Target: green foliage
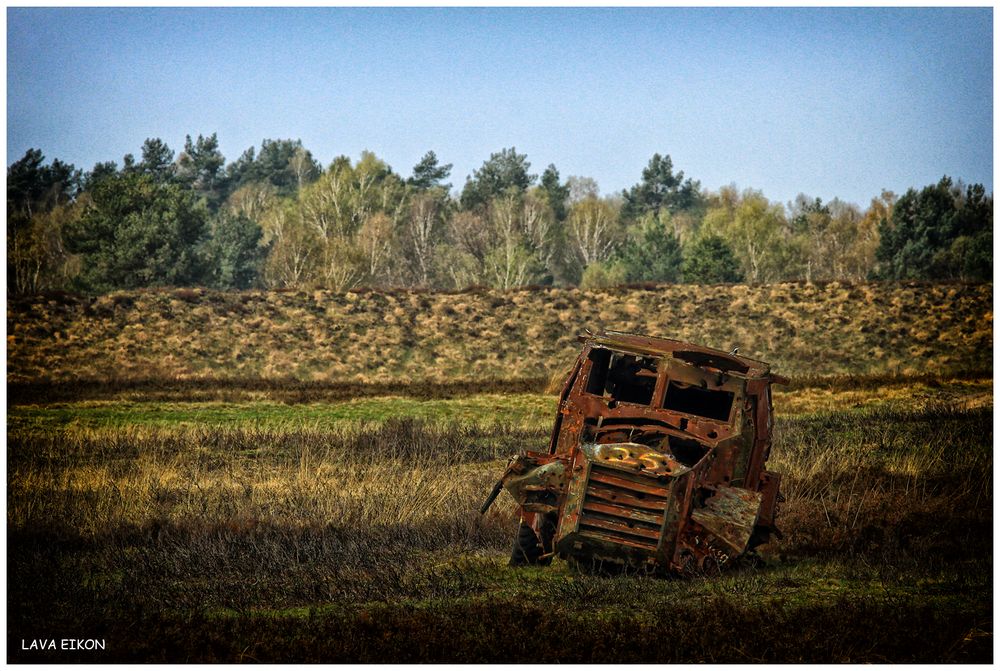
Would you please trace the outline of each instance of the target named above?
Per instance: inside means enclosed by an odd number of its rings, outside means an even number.
[[[560,176],[558,171],[554,164],[550,164],[543,173],[541,179],[541,187],[545,192],[547,201],[557,221],[563,221],[567,215],[566,203],[570,193],[570,189],[569,184],[560,184]]]
[[[993,257],[992,230],[984,230],[972,236],[961,236],[955,239],[945,254],[941,256],[943,263],[955,277],[967,280],[985,281],[992,278],[993,270]]]
[[[543,282],[550,283],[552,278],[547,276],[555,249],[554,225],[551,212],[536,192],[523,195],[513,190],[490,201],[484,223],[486,227],[486,249],[483,261],[483,278],[485,283],[498,288],[505,289]]]
[[[65,248],[63,230],[79,217],[80,203],[56,205],[53,209],[34,213],[28,223],[8,232],[7,241],[8,290],[16,294],[31,294],[46,290],[65,288],[76,271],[77,261]]]
[[[474,211],[458,211],[450,217],[445,230],[446,243],[436,249],[442,256],[436,266],[444,287],[459,288],[481,284],[505,289],[532,284],[551,284],[564,246],[561,230],[547,204],[544,191],[536,187],[525,193],[512,188]]]
[[[631,230],[628,238],[617,254],[616,259],[624,268],[626,281],[677,282],[681,279],[682,254],[680,242],[672,230],[668,230],[663,217],[647,215]]]
[[[402,224],[399,238],[402,267],[399,271],[406,284],[423,287],[440,286],[437,281],[439,277],[435,271],[435,257],[444,243],[447,222],[452,213],[451,201],[446,191],[439,186],[430,189],[418,191],[410,198],[408,210],[402,219]]]
[[[466,183],[461,196],[461,206],[468,210],[486,206],[490,200],[511,190],[521,192],[525,191],[535,180],[538,176],[527,173],[531,165],[526,155],[517,153],[515,148],[511,147],[492,154]]]
[[[113,161],[97,162],[92,169],[84,174],[81,185],[84,192],[89,192],[93,190],[99,182],[106,178],[116,176],[118,172],[117,164]]]
[[[563,226],[566,252],[562,257],[561,276],[571,284],[578,284],[586,268],[595,263],[605,263],[612,256],[624,235],[623,224],[619,215],[620,204],[617,198],[598,198],[595,189],[586,191],[587,195],[573,202]]]
[[[672,161],[670,155],[662,156],[656,152],[642,173],[642,181],[622,193],[624,200],[622,214],[628,220],[635,220],[645,215],[665,209],[672,214],[697,209],[701,204],[700,183],[689,178],[685,181],[683,170],[674,174]]]
[[[502,289],[509,289],[537,283],[542,279],[544,268],[538,261],[531,248],[522,240],[511,239],[494,248],[487,254],[484,265],[485,277],[490,286]]]
[[[879,264],[877,271],[878,276],[891,279],[955,278],[985,280],[992,277],[992,196],[987,197],[983,185],[975,184],[963,190],[945,175],[937,184],[928,186],[919,191],[910,188],[895,205],[890,218],[882,220],[879,226],[880,242],[876,254]]]
[[[176,175],[178,180],[196,194],[210,210],[216,210],[226,194],[226,178],[223,168],[225,160],[219,149],[217,134],[213,132],[211,136],[205,137],[198,135],[197,140],[193,142],[190,135],[186,136],[184,150],[178,158]]]
[[[322,168],[309,151],[303,147],[301,140],[281,139],[277,140],[263,139],[258,155],[253,147],[248,148],[237,161],[227,166],[226,173],[230,189],[234,191],[249,184],[271,184],[280,196],[291,196],[303,187],[315,181],[322,173]]]
[[[8,291],[15,293],[31,293],[45,289],[60,288],[65,284],[68,258],[62,239],[62,229],[66,221],[76,216],[76,210],[70,206],[76,196],[83,177],[78,169],[57,159],[45,166],[42,151],[30,148],[24,156],[9,166],[7,172],[7,205],[6,238]]]
[[[150,175],[156,181],[166,181],[172,178],[176,172],[176,167],[174,163],[174,152],[160,138],[146,138],[142,148],[142,159],[138,166],[138,170],[142,173]]]
[[[856,205],[844,202],[836,198],[825,204],[818,198],[812,199],[800,194],[789,212],[790,234],[786,234],[783,241],[786,246],[785,276],[801,277],[809,281],[851,280],[858,281],[865,280],[874,262],[874,253],[877,242],[877,217],[864,215]],[[885,201],[875,200],[870,210],[877,211],[888,205]]]
[[[685,248],[682,269],[684,282],[693,283],[733,283],[743,281],[743,276],[739,264],[726,240],[718,235],[707,234],[698,238]]]
[[[193,194],[174,184],[156,184],[149,175],[123,174],[103,179],[96,184],[80,218],[67,227],[67,240],[70,250],[81,255],[82,268],[78,280],[82,289],[101,292],[117,289],[168,285],[181,286],[201,283],[204,267],[199,251],[206,234],[207,215],[203,207],[196,204]]]
[[[401,178],[371,152],[364,152],[355,166],[345,156],[335,159],[328,170],[317,180],[300,191],[296,199],[279,199],[261,217],[261,224],[271,250],[265,265],[265,279],[268,286],[288,287],[315,286],[344,290],[361,284],[390,284],[397,269],[393,263],[398,249],[397,235],[407,204],[407,191]]]
[[[262,231],[259,225],[245,216],[232,214],[223,212],[212,221],[211,236],[208,245],[208,254],[211,265],[210,281],[213,287],[223,289],[246,289],[257,285],[263,261],[267,250],[261,246]]]
[[[609,263],[595,262],[588,265],[583,271],[580,285],[581,289],[590,290],[614,287],[626,282],[627,276],[625,267],[619,263]]]
[[[412,177],[407,180],[407,184],[418,190],[423,191],[435,188],[448,190],[453,186],[449,183],[443,184],[443,180],[447,179],[451,172],[452,164],[440,165],[435,152],[429,150],[414,167]]]
[[[823,204],[821,199],[817,197],[811,200],[803,194],[799,194],[793,207],[791,218],[791,225],[793,232],[798,233],[807,231],[815,225],[809,219],[815,215],[828,218],[831,214],[831,210],[829,206]]]
[[[789,271],[790,260],[794,257],[794,251],[783,209],[780,205],[772,203],[759,191],[747,190],[738,194],[734,188],[725,187],[710,206],[702,222],[701,229],[704,234],[716,234],[725,239],[739,262],[746,280],[753,283],[774,281],[795,276],[795,270]]]
[[[475,257],[460,245],[452,243],[445,243],[437,246],[433,259],[433,273],[437,282],[437,286],[452,290],[460,290],[484,283],[483,272],[483,262]]]
[[[526,283],[579,284],[590,264],[589,285],[620,281],[752,282],[946,278],[984,281],[992,277],[992,198],[981,185],[953,184],[949,178],[899,199],[885,191],[865,210],[835,198],[828,202],[800,195],[786,208],[751,188],[739,193],[734,185],[703,193],[698,182],[675,170],[670,155],[653,154],[637,185],[603,200],[593,179],[570,176],[564,183],[551,163],[537,180],[526,157],[511,147],[492,154],[467,180],[458,202],[449,194],[451,166],[428,150],[405,180],[369,151],[356,164],[346,156],[335,157],[325,172],[299,139],[263,140],[258,151],[252,146],[227,167],[215,134],[187,139],[178,157],[160,138],[146,138],[139,159],[128,153],[121,162],[100,162],[85,174],[56,159],[46,167],[41,151],[33,148],[8,168],[8,288],[15,293],[65,286],[82,261],[80,285],[91,290],[201,281],[222,287],[253,285],[260,266],[264,286],[346,288],[360,285],[459,288],[477,283],[506,288]],[[84,233],[79,217],[86,210],[88,220],[122,212],[127,220]],[[205,235],[166,234],[172,227],[205,229],[209,217],[214,221],[211,244],[201,244]],[[180,268],[168,270],[169,259],[181,259]],[[126,191],[111,197],[109,183]]]
[[[19,224],[27,222],[35,212],[43,211],[67,202],[75,195],[81,179],[80,172],[71,164],[66,164],[55,158],[50,165],[43,165],[44,156],[39,149],[29,149],[22,158],[9,165],[7,172],[7,201],[8,231]]]
[[[261,218],[264,240],[269,249],[264,265],[263,279],[266,287],[301,287],[314,280],[317,274],[320,250],[319,232],[312,229],[303,222],[304,207],[302,203],[286,199],[278,199],[272,203]]]

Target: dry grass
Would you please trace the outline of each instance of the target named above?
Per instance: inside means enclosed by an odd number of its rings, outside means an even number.
[[[667,336],[726,349],[739,345],[741,353],[773,363],[787,376],[991,370],[992,328],[992,284],[877,283],[854,285],[835,283],[792,283],[757,286],[730,285],[708,286],[668,285],[591,292],[557,288],[434,294],[412,291],[223,293],[198,289],[120,292],[92,299],[59,295],[12,299],[8,304],[8,381],[234,379],[398,385],[482,380],[546,380],[568,367],[577,353],[576,335],[590,329],[611,328]]]
[[[11,437],[8,454],[10,478],[8,520],[11,529],[26,530],[55,525],[83,538],[101,538],[114,529],[140,529],[158,525],[214,526],[229,524],[277,525],[299,528],[332,525],[359,528],[465,521],[478,525],[474,502],[489,488],[517,444],[533,444],[545,439],[540,431],[493,425],[443,428],[412,421],[394,421],[376,425],[350,424],[335,431],[239,428],[141,428],[69,429],[55,434]]]
[[[112,530],[176,524],[203,526],[244,522],[293,527],[320,527],[333,524],[354,528],[480,523],[472,513],[510,455],[522,448],[541,449],[548,437],[544,427],[503,425],[440,425],[411,420],[392,420],[377,424],[349,423],[328,431],[221,427],[159,429],[127,426],[84,430],[71,425],[58,433],[11,435],[8,452],[8,523],[11,530],[20,531],[56,526],[81,538],[101,538]],[[864,502],[878,507],[887,498],[907,497],[945,479],[956,487],[955,496],[974,498],[977,506],[990,497],[991,453],[990,407],[970,410],[941,404],[920,410],[881,408],[848,414],[831,412],[777,422],[770,469],[782,474],[788,508],[806,505],[847,506],[854,523],[871,519]],[[500,504],[496,510],[509,522],[510,505]],[[838,487],[836,499],[826,500],[825,492]]]
[[[426,560],[436,553],[502,552],[514,523],[512,503],[505,502],[484,519],[476,510],[501,468],[513,442],[541,440],[539,433],[499,426],[437,428],[410,421],[347,428],[336,432],[235,429],[105,429],[11,436],[9,453],[8,528],[18,547],[12,570],[24,584],[46,587],[21,595],[28,610],[77,608],[83,592],[99,587],[101,603],[123,607],[137,600],[159,608],[278,608],[330,602],[352,603],[419,595],[428,582]],[[45,571],[59,571],[60,562],[71,562],[73,580],[56,579]]]
[[[823,380],[794,381],[789,387],[775,386],[773,403],[776,414],[785,416],[858,409],[868,409],[888,406],[898,410],[918,410],[942,404],[968,409],[993,406],[993,378],[980,373],[959,377],[925,375],[909,378],[858,377]]]
[[[988,659],[990,580],[992,533],[992,411],[937,404],[920,409],[835,412],[778,420],[771,466],[783,474],[782,539],[766,547],[767,567],[695,582],[577,576],[560,563],[548,570],[515,572],[502,566],[516,520],[505,497],[485,518],[475,512],[514,445],[542,446],[547,436],[542,426],[428,424],[409,420],[345,425],[329,430],[267,430],[249,425],[155,429],[132,426],[16,432],[8,436],[9,641],[43,631],[105,633],[116,649],[107,659],[161,660],[564,661],[854,661]],[[676,642],[666,648],[643,645],[668,620]],[[585,623],[602,622],[602,637],[591,638]],[[571,640],[557,632],[581,631]],[[521,647],[515,640],[546,642]]]

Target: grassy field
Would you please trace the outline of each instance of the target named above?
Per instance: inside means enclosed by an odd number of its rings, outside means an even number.
[[[767,287],[659,287],[593,293],[556,289],[438,295],[409,292],[223,294],[196,290],[132,292],[91,299],[62,295],[19,300],[9,303],[7,439],[8,661],[511,662],[992,662],[992,285],[783,285]],[[684,580],[580,574],[558,560],[548,569],[510,569],[506,564],[517,520],[507,494],[483,517],[476,511],[511,454],[547,444],[560,374],[576,356],[576,331],[605,324],[730,347],[773,362],[792,382],[775,390],[775,441],[768,467],[783,475],[779,524],[785,536],[763,547],[760,557],[718,576]],[[22,650],[34,638],[104,638],[104,651]]]
[[[559,561],[550,569],[511,570],[505,563],[516,521],[505,497],[483,518],[475,511],[512,451],[545,445],[554,400],[544,394],[482,395],[448,399],[381,397],[329,403],[90,401],[8,407],[8,656],[11,661],[823,661],[990,661],[992,652],[992,399],[989,380],[947,379],[890,383],[858,380],[790,390],[775,399],[779,411],[771,467],[784,474],[780,523],[786,536],[764,548],[762,566],[742,567],[720,577],[679,580],[577,574]],[[22,652],[21,640],[40,636],[105,638],[106,651]]]

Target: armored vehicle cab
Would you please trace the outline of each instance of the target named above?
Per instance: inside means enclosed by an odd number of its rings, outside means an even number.
[[[610,331],[579,337],[584,346],[563,388],[547,453],[528,452],[513,459],[482,509],[484,513],[503,487],[513,496],[519,507],[520,523],[511,558],[512,565],[547,563],[556,555],[583,565],[621,565],[663,572],[687,573],[714,570],[780,533],[775,524],[776,505],[779,500],[779,476],[765,469],[772,435],[771,383],[787,381],[771,373],[769,365],[731,353],[672,340]]]

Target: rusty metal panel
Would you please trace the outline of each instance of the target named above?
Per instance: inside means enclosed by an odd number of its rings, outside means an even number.
[[[572,464],[572,470],[560,516],[556,534],[556,541],[559,542],[570,534],[578,530],[579,521],[589,477],[590,463],[581,452],[577,454]]]
[[[746,548],[758,518],[762,496],[759,492],[731,487],[719,487],[714,496],[708,499],[704,508],[699,508],[692,511],[690,518],[728,547],[734,555],[742,554]]]
[[[760,490],[762,497],[761,508],[759,517],[759,521],[770,527],[774,525],[775,518],[777,513],[777,505],[780,495],[779,491],[780,487],[780,475],[768,471],[761,473],[761,481]]]

